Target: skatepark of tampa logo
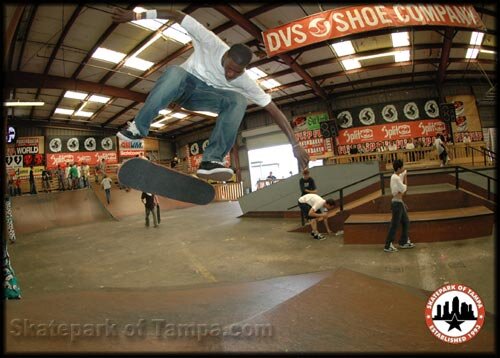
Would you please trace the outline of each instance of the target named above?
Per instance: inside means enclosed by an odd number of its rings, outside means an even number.
[[[485,315],[485,310],[483,302],[477,293],[469,287],[459,284],[447,284],[435,290],[428,300],[425,309],[425,319],[428,327],[433,335],[438,339],[444,342],[452,344],[458,344],[463,343],[477,336],[484,323]]]

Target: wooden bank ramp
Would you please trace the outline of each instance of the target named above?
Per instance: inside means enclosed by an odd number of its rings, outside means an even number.
[[[6,352],[11,353],[44,352],[304,352],[459,352],[463,353],[482,352],[493,352],[495,317],[487,313],[483,328],[475,338],[463,344],[454,345],[442,342],[433,336],[425,324],[424,309],[430,292],[382,280],[344,269],[339,270],[281,277],[254,282],[218,284],[179,288],[119,289],[106,288],[89,291],[69,292],[49,292],[15,301],[6,301]],[[52,331],[36,331],[52,323]]]
[[[99,221],[112,220],[112,217],[98,199],[92,190],[88,189],[77,190],[47,193],[41,193],[34,195],[25,195],[12,197],[13,216],[14,226],[16,234],[24,234],[37,232],[57,227],[66,226],[72,226]]]
[[[92,189],[99,200],[114,218],[118,219],[128,216],[142,214],[144,213],[144,205],[141,201],[141,196],[142,192],[133,189],[127,190],[118,188],[116,184],[112,187],[110,204],[107,204],[104,189],[99,185],[92,182]],[[194,206],[194,204],[187,203],[158,196],[161,211],[163,211],[184,208]]]

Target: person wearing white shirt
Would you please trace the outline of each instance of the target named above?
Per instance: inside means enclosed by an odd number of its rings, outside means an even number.
[[[390,225],[384,248],[384,252],[396,252],[399,250],[393,246],[393,240],[394,242],[396,232],[400,223],[402,226],[401,235],[399,241],[399,247],[403,249],[412,249],[415,245],[410,240],[408,236],[409,224],[409,220],[407,212],[407,208],[403,200],[403,196],[407,190],[407,172],[404,168],[403,161],[397,158],[393,163],[394,174],[391,177],[390,184],[391,192],[393,196],[391,203],[392,216]]]
[[[134,120],[124,129],[116,134],[120,139],[128,141],[139,139],[147,136],[152,120],[173,101],[187,110],[217,112],[218,116],[215,126],[210,136],[208,145],[205,149],[197,174],[201,178],[219,181],[227,181],[233,177],[233,170],[224,166],[224,158],[233,146],[247,106],[247,100],[267,110],[273,119],[287,137],[292,146],[294,155],[297,159],[301,169],[306,168],[309,160],[308,154],[297,142],[292,128],[286,117],[273,101],[271,97],[246,73],[246,68],[252,59],[252,51],[244,44],[235,44],[230,47],[217,36],[192,17],[180,11],[153,9],[140,13],[116,7],[112,16],[113,21],[120,23],[144,19],[168,19],[176,22],[184,28],[191,38],[194,51],[188,59],[180,65],[169,66],[158,80]]]
[[[438,153],[438,156],[442,163],[439,165],[442,167],[448,163],[448,156],[445,144],[444,143],[444,138],[441,134],[436,134],[434,145]]]
[[[302,195],[298,200],[299,206],[301,210],[303,217],[309,221],[312,230],[311,234],[315,240],[323,240],[326,238],[318,232],[317,225],[317,220],[324,220],[326,229],[329,234],[332,233],[328,225],[327,214],[326,212],[321,212],[324,207],[327,211],[332,209],[335,207],[335,203],[334,199],[324,199],[320,196],[313,193]]]

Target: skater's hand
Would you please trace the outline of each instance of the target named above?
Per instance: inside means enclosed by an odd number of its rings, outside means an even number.
[[[112,17],[113,22],[116,22],[121,23],[133,21],[137,19],[136,13],[132,10],[123,9],[118,7],[115,7],[113,12]]]
[[[293,152],[295,157],[298,161],[299,165],[299,168],[301,172],[306,168],[307,168],[309,160],[309,156],[305,150],[304,148],[299,145],[294,147],[293,148]]]

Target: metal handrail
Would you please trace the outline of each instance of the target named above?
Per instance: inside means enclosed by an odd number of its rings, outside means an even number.
[[[471,172],[480,176],[487,178],[487,182],[488,200],[490,200],[491,194],[491,180],[496,181],[498,180],[496,178],[483,174],[476,170],[471,169],[455,165],[457,166],[451,166],[445,169],[439,168],[420,168],[408,169],[408,172],[427,171],[433,171],[435,172],[430,174],[455,174],[455,185],[456,189],[459,189],[459,172]],[[385,194],[385,190],[384,179],[388,178],[392,175],[393,171],[383,171],[372,175],[359,180],[343,187],[319,196],[323,197],[339,192],[340,210],[343,211],[344,204],[343,201],[343,194],[344,190],[350,187],[361,183],[379,175],[381,187],[382,196]],[[289,210],[298,207],[298,204],[295,205],[286,209]],[[428,173],[416,173],[413,175],[423,175]]]
[[[483,146],[480,147],[480,149],[470,146],[467,146],[467,148],[472,149],[472,165],[474,165],[474,152],[477,151],[481,154],[482,154],[485,167],[487,164],[486,158],[487,154],[487,153],[491,155],[492,153],[493,157],[496,157],[496,153],[495,152],[490,150]]]

